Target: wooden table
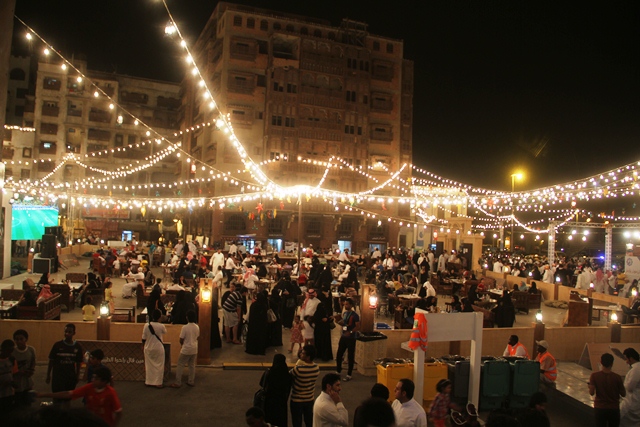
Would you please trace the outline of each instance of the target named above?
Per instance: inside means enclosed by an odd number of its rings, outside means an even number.
[[[398,300],[405,305],[407,305],[413,308],[415,308],[417,304],[421,299],[419,296],[415,295],[400,295],[399,297],[398,295]]]
[[[3,301],[3,302],[0,306],[0,318],[3,319],[8,319],[15,318],[16,316],[16,308],[18,304],[18,301]]]
[[[622,321],[622,309],[615,305],[603,306],[605,305],[594,305],[592,308],[592,320],[600,321],[603,311],[607,313],[606,318],[610,321],[611,312],[619,313],[617,318]],[[596,310],[598,313],[597,317],[593,314]]]

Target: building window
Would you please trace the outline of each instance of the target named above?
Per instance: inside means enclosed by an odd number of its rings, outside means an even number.
[[[393,53],[393,44],[389,43],[387,43],[386,47],[387,53]]]
[[[273,115],[271,124],[274,126],[282,126],[282,116],[279,116]]]
[[[285,120],[285,127],[295,127],[295,118],[286,117]]]
[[[256,112],[255,117],[259,120],[263,120],[263,112]]]
[[[320,30],[314,30],[313,36],[314,35],[316,37],[322,37],[322,31]]]
[[[259,40],[257,41],[258,47],[258,53],[261,54],[268,54],[268,42],[266,41]]]
[[[28,92],[28,89],[26,88],[18,88],[16,92],[16,98],[19,99],[24,99],[26,96]]]
[[[283,234],[284,222],[283,222],[281,217],[275,217],[277,218],[272,218],[267,220],[267,232],[271,235],[281,235]]]
[[[307,237],[310,237],[317,238],[321,237],[322,229],[322,225],[321,220],[317,218],[314,218],[309,220],[306,224],[306,233]]]
[[[304,35],[308,35],[308,28],[306,27],[301,27],[300,32],[300,34]]]
[[[226,218],[225,217],[224,229],[226,234],[243,234],[246,230],[246,225],[244,215],[238,214],[233,214]]]
[[[269,22],[265,20],[261,20],[260,23],[260,30],[264,31],[268,31],[269,29]]]
[[[254,29],[255,27],[255,19],[253,18],[247,18],[246,26],[250,29]]]
[[[129,135],[128,138],[128,144],[131,145],[135,144],[136,142],[136,136],[134,135]]]
[[[274,92],[282,92],[284,91],[284,87],[278,82],[273,82],[273,88]]]
[[[291,32],[295,32],[295,29],[293,25],[289,24],[286,27],[286,31]]]
[[[287,85],[287,92],[290,93],[297,93],[297,85],[289,83]]]
[[[10,71],[10,80],[15,80],[24,81],[26,77],[26,75],[25,71],[19,68],[15,68]]]
[[[273,24],[273,29],[276,30],[281,30],[281,24],[277,22]]]
[[[356,102],[356,92],[354,91],[349,91],[349,89],[346,93],[346,101],[349,102]]]
[[[331,40],[335,40],[336,38],[336,36],[334,32],[329,32],[328,34],[328,38]]]
[[[24,106],[17,105],[14,109],[14,115],[17,117],[22,117],[24,114]]]
[[[242,17],[237,15],[233,17],[233,26],[241,27],[242,25]]]
[[[373,50],[376,51],[380,51],[380,42],[378,41],[374,41],[373,44]]]
[[[124,144],[124,139],[122,134],[117,134],[115,135],[115,139],[114,146],[117,147],[122,147]]]

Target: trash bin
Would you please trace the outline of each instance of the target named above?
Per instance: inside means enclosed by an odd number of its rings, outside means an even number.
[[[448,366],[446,363],[438,362],[424,363],[424,368],[423,399],[423,406],[427,412],[437,393],[436,387],[439,381],[443,379],[448,379]]]
[[[449,373],[449,378],[452,382],[452,400],[464,406],[467,402],[468,398],[468,394],[470,371],[470,361],[466,360],[461,361],[457,361],[453,363],[449,363],[448,369]]]
[[[491,410],[500,408],[509,395],[510,389],[511,368],[509,362],[505,360],[486,360],[482,366],[481,371],[480,410]]]
[[[374,360],[382,358],[386,355],[387,336],[384,335],[378,332],[366,333],[368,334],[360,333],[356,341],[355,358],[357,372],[362,375],[369,376],[375,376],[377,371]]]
[[[511,363],[512,378],[511,391],[509,398],[510,404],[510,408],[523,408],[527,407],[531,396],[538,390],[540,377],[540,367],[539,362],[530,360],[518,360]]]
[[[379,360],[376,367],[377,371],[377,382],[383,384],[389,389],[390,394],[388,402],[392,402],[395,398],[394,391],[397,384],[400,379],[406,378],[413,379],[413,363],[408,363],[380,362]]]

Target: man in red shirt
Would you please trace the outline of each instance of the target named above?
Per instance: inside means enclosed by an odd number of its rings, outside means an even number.
[[[118,424],[122,416],[122,408],[115,389],[109,385],[111,381],[111,371],[105,367],[99,367],[94,372],[92,382],[73,390],[54,393],[38,393],[37,397],[49,397],[57,399],[71,399],[86,398],[86,409],[93,413],[104,420],[109,426],[114,427]]]
[[[618,426],[620,423],[620,411],[619,407],[620,397],[625,397],[626,391],[621,376],[612,371],[612,366],[614,362],[613,354],[605,353],[601,357],[601,371],[593,372],[590,377],[588,385],[590,395],[595,396],[594,407],[594,413],[597,427]]]

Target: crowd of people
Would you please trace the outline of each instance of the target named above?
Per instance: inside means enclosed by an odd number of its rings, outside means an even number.
[[[549,283],[555,283],[584,290],[592,289],[596,292],[625,297],[631,296],[634,289],[638,293],[638,280],[631,280],[627,277],[623,268],[613,269],[604,269],[603,263],[588,258],[572,257],[565,257],[550,263],[545,256],[526,256],[507,253],[500,254],[486,253],[477,261],[484,268],[497,273],[507,273],[511,275]]]

